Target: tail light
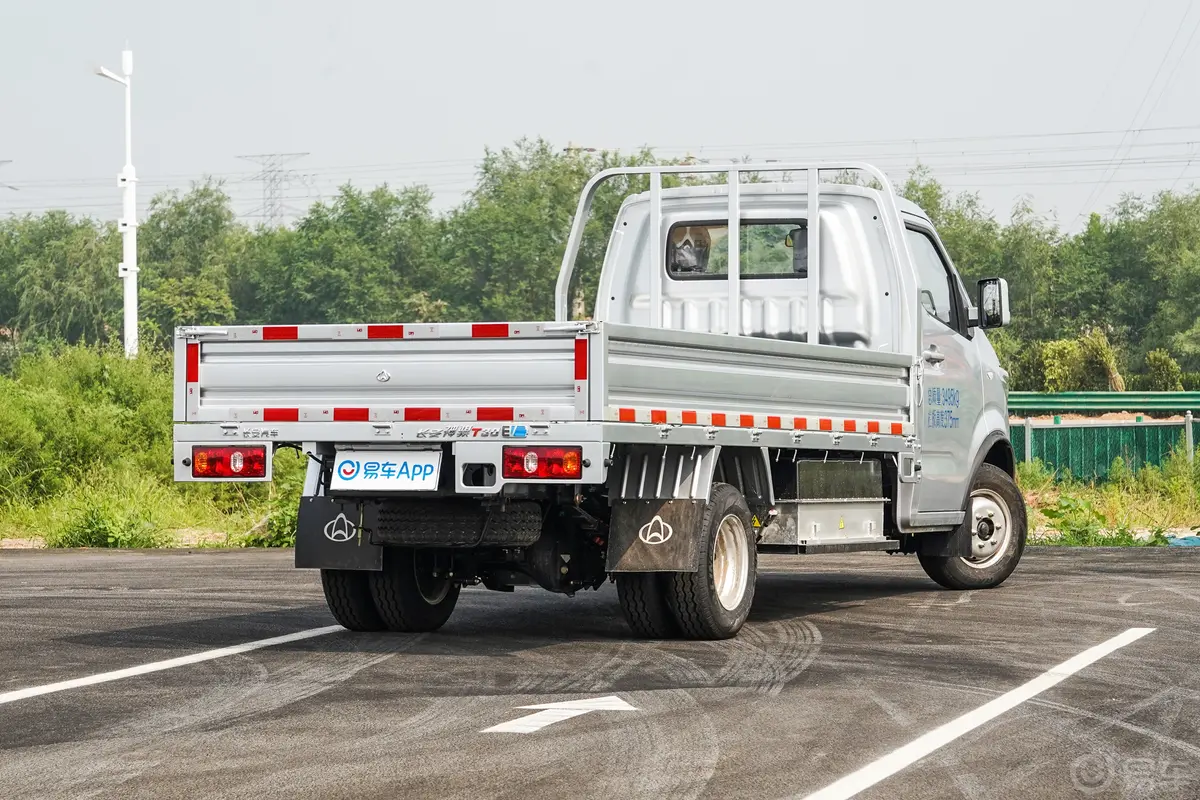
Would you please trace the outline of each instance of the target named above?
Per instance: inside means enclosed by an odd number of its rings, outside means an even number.
[[[266,476],[267,464],[266,446],[192,446],[192,478],[262,478]]]
[[[582,447],[531,446],[504,446],[502,477],[512,479],[579,479],[582,474]]]

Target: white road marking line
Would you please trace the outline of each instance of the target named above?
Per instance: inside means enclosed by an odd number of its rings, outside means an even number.
[[[207,651],[90,676],[12,691],[0,694],[0,705],[38,696],[132,677],[245,653],[256,650],[317,637],[345,630],[341,625],[333,625]]]
[[[550,703],[516,707],[520,709],[543,709],[536,713],[488,728],[480,732],[489,733],[533,733],[551,724],[595,711],[605,710],[610,711],[635,711],[639,710],[615,695],[608,697]]]
[[[936,750],[1063,681],[1067,678],[1115,651],[1153,632],[1155,628],[1131,628],[1123,633],[1087,650],[1056,666],[1028,682],[945,724],[820,790],[807,796],[803,800],[847,800],[923,758]]]

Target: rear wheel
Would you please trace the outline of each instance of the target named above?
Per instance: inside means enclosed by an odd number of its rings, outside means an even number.
[[[403,632],[426,632],[438,629],[448,620],[455,607],[461,589],[453,583],[448,564],[440,563],[435,551],[406,548],[386,548],[384,552],[384,570],[370,573],[370,589],[375,608],[388,630]]]
[[[983,464],[977,472],[971,494],[965,525],[970,526],[971,536],[971,557],[919,556],[920,563],[930,577],[939,584],[949,589],[966,590],[993,588],[1004,582],[1015,569],[1023,553],[1027,534],[1027,521],[1024,501],[1014,481],[1006,472],[990,464]]]
[[[684,636],[695,639],[725,639],[735,636],[746,620],[753,600],[756,576],[756,548],[749,509],[741,493],[731,485],[718,483],[713,485],[712,496],[696,533],[700,550],[700,569],[693,573],[670,573],[666,598]]]
[[[669,575],[662,573],[617,573],[616,578],[617,591],[622,611],[629,626],[637,637],[652,639],[665,639],[679,636],[679,627],[674,618],[665,595]]]
[[[322,584],[328,608],[338,623],[350,630],[357,631],[376,631],[385,630],[386,626],[376,609],[370,590],[368,573],[357,571],[321,569]]]

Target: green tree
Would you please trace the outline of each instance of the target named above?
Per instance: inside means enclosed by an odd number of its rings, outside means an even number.
[[[247,233],[235,220],[229,198],[218,183],[207,181],[194,186],[184,195],[174,192],[161,194],[152,200],[147,218],[139,227],[140,311],[161,341],[167,341],[175,327],[181,325],[218,325],[233,322],[235,312],[229,289],[229,268],[239,260],[245,248]]]

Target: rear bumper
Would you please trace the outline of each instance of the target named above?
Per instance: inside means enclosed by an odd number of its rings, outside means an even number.
[[[293,444],[302,446],[319,456],[330,455],[340,450],[405,449],[438,448],[449,445],[450,457],[443,460],[443,488],[453,484],[455,494],[482,496],[499,494],[505,486],[527,484],[560,485],[605,483],[607,473],[605,463],[608,453],[603,437],[604,423],[567,423],[545,424],[497,423],[283,423],[276,425],[249,423],[184,423],[174,425],[174,477],[176,482],[202,482],[191,476],[190,468],[185,465],[194,444]],[[505,479],[501,467],[504,446],[516,444],[570,444],[582,447],[583,470],[579,481]],[[467,465],[493,467],[494,482],[489,485],[469,485],[465,482]],[[453,479],[446,481],[447,470]]]

